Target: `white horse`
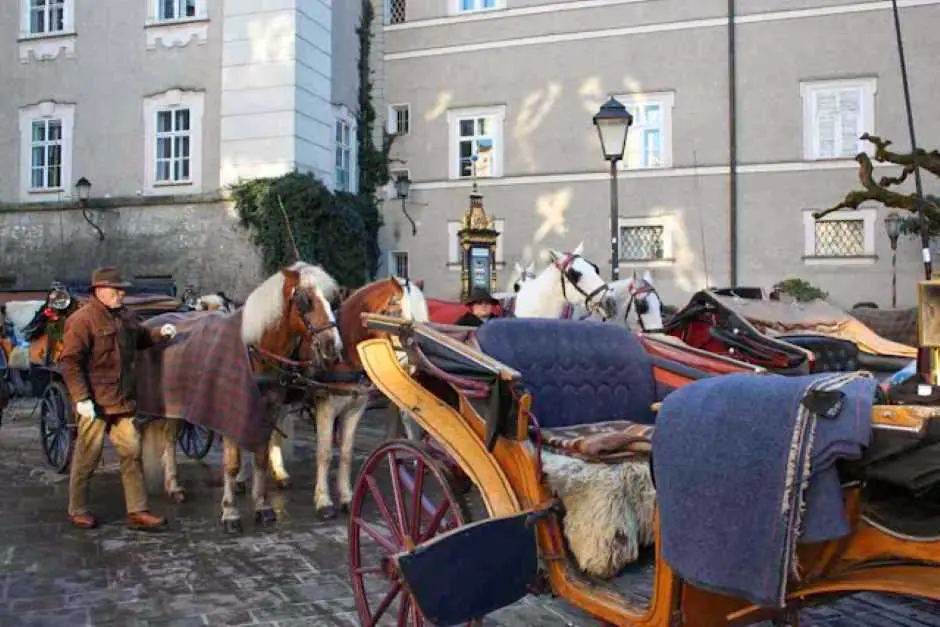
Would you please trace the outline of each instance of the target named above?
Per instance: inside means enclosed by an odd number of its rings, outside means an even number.
[[[608,320],[616,314],[616,304],[611,294],[608,284],[600,277],[598,267],[583,257],[583,242],[573,251],[565,254],[554,250],[549,251],[552,263],[536,277],[522,282],[516,297],[514,316],[522,318],[561,318],[567,305],[582,308],[585,312],[602,320]]]
[[[626,328],[632,330],[637,330],[648,333],[661,331],[664,325],[662,313],[662,302],[655,288],[651,274],[646,270],[641,278],[634,273],[631,277],[610,283],[611,292],[617,304],[615,319]],[[636,326],[631,324],[630,317],[631,313],[635,316]]]

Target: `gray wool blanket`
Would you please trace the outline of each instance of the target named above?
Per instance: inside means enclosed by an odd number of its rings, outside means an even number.
[[[870,418],[876,381],[862,373],[831,373],[797,377],[773,375],[735,374],[702,380],[680,388],[666,398],[657,419],[653,443],[653,469],[660,511],[662,555],[678,575],[701,588],[742,598],[766,607],[783,607],[790,576],[795,567],[797,543],[835,539],[849,534],[836,463],[840,459],[858,459],[871,440]],[[845,394],[840,411],[833,418],[813,413],[800,402],[813,390],[838,390]]]

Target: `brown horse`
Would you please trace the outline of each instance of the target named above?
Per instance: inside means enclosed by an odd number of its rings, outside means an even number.
[[[320,267],[300,262],[270,277],[250,294],[241,311],[241,338],[249,352],[250,367],[255,377],[263,380],[267,375],[275,381],[286,372],[307,374],[328,368],[336,362],[342,353],[342,343],[329,302],[336,289],[336,281]],[[144,431],[144,452],[162,458],[165,490],[177,501],[184,501],[184,494],[176,479],[176,443],[179,431],[179,419],[152,421]],[[227,438],[223,438],[224,485],[222,503],[222,523],[227,532],[241,531],[240,518],[236,504],[236,478],[241,465],[241,449]],[[252,452],[254,475],[252,494],[256,520],[266,524],[274,522],[275,514],[268,500],[264,478],[269,466],[269,441]],[[264,415],[257,418],[276,424],[284,412],[286,389],[279,384],[264,386]],[[292,358],[297,354],[305,356],[302,362]],[[162,432],[162,438],[146,436]]]
[[[315,493],[315,507],[318,515],[324,518],[336,517],[336,509],[330,495],[328,478],[333,449],[334,427],[340,430],[339,446],[340,450],[337,483],[341,509],[346,510],[352,498],[351,477],[351,462],[356,429],[368,403],[371,383],[364,372],[356,347],[360,341],[385,334],[364,328],[361,318],[361,313],[377,313],[426,322],[428,318],[426,301],[422,292],[414,283],[403,279],[389,278],[376,281],[357,290],[342,301],[338,314],[338,324],[343,341],[343,359],[322,373],[314,394],[317,438],[317,462]],[[291,480],[283,464],[282,439],[276,434],[272,437],[270,454],[274,478],[279,485],[286,487]],[[285,427],[291,432],[289,418]]]

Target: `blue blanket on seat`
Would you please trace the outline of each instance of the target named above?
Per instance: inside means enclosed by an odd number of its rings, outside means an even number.
[[[477,339],[484,352],[522,373],[524,386],[533,396],[532,410],[542,427],[554,428],[617,420],[628,420],[649,425],[655,420],[650,406],[656,401],[656,388],[651,359],[635,336],[622,327],[595,321],[576,321],[545,319],[495,319],[484,324],[477,332]]]
[[[660,514],[662,555],[679,576],[704,589],[743,598],[760,605],[781,607],[784,602],[790,573],[795,565],[796,543],[836,539],[849,533],[836,463],[840,459],[859,459],[871,436],[870,418],[876,381],[856,373],[829,373],[797,377],[771,375],[733,374],[692,383],[667,396],[659,415],[653,441],[653,464]],[[815,415],[800,403],[806,394],[817,389],[840,389],[845,395],[841,411],[834,419]]]

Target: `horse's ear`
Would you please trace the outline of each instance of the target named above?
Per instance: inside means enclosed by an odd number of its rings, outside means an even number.
[[[286,282],[290,282],[296,285],[300,283],[300,275],[299,271],[290,269],[283,269],[282,272],[284,274]]]
[[[515,262],[514,265],[515,271],[520,274],[521,274],[525,271],[524,270],[518,262]]]
[[[534,273],[535,268],[535,264],[534,262],[530,262],[526,267],[526,271],[530,273]]]
[[[647,282],[648,284],[652,285],[653,283],[653,278],[649,270],[648,269],[644,271],[643,280]]]
[[[583,241],[578,244],[578,245],[572,253],[572,255],[579,255],[583,254]]]
[[[554,263],[558,261],[562,256],[563,255],[559,252],[553,249],[549,249],[548,253],[552,262]]]

